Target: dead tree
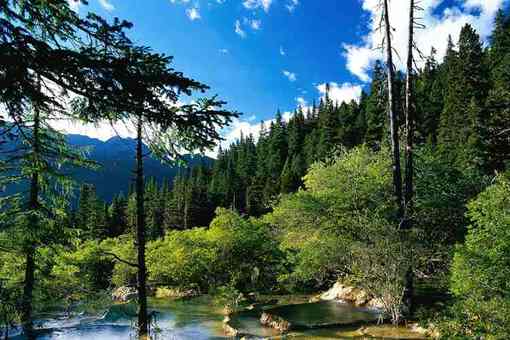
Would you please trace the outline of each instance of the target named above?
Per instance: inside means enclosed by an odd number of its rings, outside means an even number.
[[[414,188],[413,180],[414,174],[413,149],[414,139],[414,131],[416,107],[414,88],[414,56],[413,58],[414,46],[415,12],[416,7],[415,0],[410,0],[408,35],[408,49],[406,73],[405,106],[405,126],[406,136],[405,159],[404,197],[404,219],[402,225],[403,232],[412,229],[413,202]],[[406,274],[403,301],[408,313],[413,314],[414,277],[413,266],[411,265],[408,269]]]
[[[393,60],[393,54],[391,30],[388,7],[388,0],[383,0],[383,16],[385,36],[385,44],[387,71],[388,110],[389,121],[390,125],[390,133],[392,156],[392,165],[393,179],[394,193],[398,211],[397,215],[400,222],[404,215],[404,211],[402,195],[402,180],[400,160],[400,151],[397,114],[397,99],[395,93],[395,72]]]

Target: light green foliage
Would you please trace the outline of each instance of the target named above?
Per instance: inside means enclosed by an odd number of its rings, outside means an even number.
[[[102,242],[101,241],[101,246],[107,254],[104,255],[108,256],[115,264],[111,280],[114,286],[132,285],[136,284],[136,268],[132,264],[136,263],[136,252],[133,238],[131,234],[127,234],[113,239],[108,239]],[[128,263],[116,260],[111,254],[115,255]]]
[[[454,312],[455,319],[449,326],[450,332],[455,324],[463,326],[454,329],[459,334],[471,336],[481,336],[485,335],[495,339],[507,334],[510,330],[510,283],[508,279],[510,275],[510,181],[508,176],[500,176],[495,184],[489,187],[468,205],[468,216],[472,222],[469,229],[465,244],[457,247],[455,254],[452,268],[451,289],[458,300]]]
[[[404,313],[403,301],[406,275],[409,268],[414,268],[414,261],[416,242],[414,233],[401,234],[403,233],[396,229],[394,224],[390,224],[383,219],[372,219],[365,230],[366,238],[363,242],[357,242],[352,245],[352,263],[351,267],[352,273],[348,278],[356,286],[364,288],[370,294],[378,298],[387,314],[391,319],[393,323],[399,323]]]
[[[364,146],[348,151],[342,151],[336,158],[329,162],[314,164],[305,178],[305,186],[307,190],[283,198],[266,220],[277,227],[281,241],[281,247],[287,254],[293,269],[279,278],[292,286],[300,284],[313,287],[322,286],[341,275],[349,274],[351,261],[351,252],[353,244],[367,238],[367,228],[372,225],[379,225],[375,222],[382,216],[389,215],[391,204],[391,186],[389,164],[383,153],[374,153]]]
[[[54,295],[59,296],[63,301],[74,302],[81,300],[99,291],[109,288],[112,283],[117,286],[136,284],[136,268],[118,260],[118,258],[131,263],[135,263],[135,252],[132,238],[127,235],[113,239],[107,239],[103,241],[95,240],[90,240],[82,242],[77,241],[72,245],[65,247],[58,247],[52,257],[48,282],[57,283],[53,291]]]
[[[394,216],[389,158],[384,151],[374,152],[362,145],[350,151],[341,151],[337,157],[328,162],[314,164],[305,178],[305,186],[307,190],[283,198],[271,214],[266,217],[267,221],[276,226],[281,242],[281,247],[287,255],[287,271],[280,274],[280,281],[291,289],[300,288],[321,289],[339,278],[349,281],[382,299],[387,313],[394,321],[398,320],[402,313],[402,298],[405,274],[410,265],[410,252],[413,248],[409,238],[405,238],[405,242],[398,231]]]
[[[217,254],[214,252],[210,242],[204,237],[206,230],[202,228],[191,229],[193,230],[179,231],[172,231],[167,234],[164,239],[152,242],[149,247],[147,258],[150,279],[162,283],[168,284],[172,286],[188,286],[192,283],[204,283],[208,281],[208,276],[212,269],[212,265],[217,259]]]
[[[204,291],[216,286],[231,284],[239,289],[270,288],[274,274],[272,267],[275,262],[276,248],[266,225],[255,220],[247,220],[230,210],[219,208],[216,213],[217,215],[208,229],[199,228],[183,231],[174,231],[167,233],[164,239],[152,242],[148,248],[148,269],[151,281],[172,286],[197,287]]]

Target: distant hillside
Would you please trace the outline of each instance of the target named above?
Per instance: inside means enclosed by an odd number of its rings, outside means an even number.
[[[104,142],[100,140],[81,135],[68,135],[67,138],[70,145],[78,147],[91,147],[89,158],[97,162],[101,165],[100,169],[94,171],[82,169],[73,170],[71,174],[77,180],[82,183],[93,184],[96,188],[97,195],[104,200],[109,201],[120,192],[126,194],[133,179],[133,171],[135,163],[134,155],[136,143],[135,139],[114,137]],[[144,160],[144,169],[146,178],[153,177],[160,183],[165,179],[172,180],[177,173],[179,168],[170,166],[163,164],[158,160],[147,156]],[[196,155],[185,155],[184,158],[187,162],[187,166],[191,167],[204,163],[212,166],[213,159],[204,156]],[[10,187],[6,192],[13,191]],[[149,150],[145,148],[145,154]]]
[[[89,158],[101,164],[101,168],[95,171],[79,169],[74,173],[75,178],[82,182],[92,184],[96,186],[97,195],[101,198],[108,201],[121,191],[127,193],[132,182],[135,162],[134,156],[136,141],[130,138],[125,139],[118,137],[114,137],[104,142],[99,140],[80,135],[68,135],[68,140],[69,144],[80,147],[89,146],[93,149],[89,153]],[[160,182],[164,179],[172,180],[178,171],[178,167],[172,167],[162,163],[158,160],[147,156],[144,160],[144,172],[146,178],[153,177]],[[203,156],[186,155],[184,157],[190,167],[203,163],[212,165],[213,159]],[[143,152],[147,153],[148,149]]]

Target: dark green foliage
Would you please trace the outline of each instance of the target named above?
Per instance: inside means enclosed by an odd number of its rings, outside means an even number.
[[[478,35],[470,25],[462,27],[456,52],[450,42],[446,59],[447,85],[444,107],[440,120],[439,141],[444,152],[448,154],[460,164],[467,166],[476,166],[472,161],[473,152],[478,152],[482,159],[475,159],[474,162],[485,163],[485,151],[477,139],[485,138],[486,119],[481,108],[487,93],[488,84],[487,80],[488,76],[482,44]]]
[[[366,132],[364,142],[373,147],[380,145],[383,138],[383,134],[385,123],[387,119],[386,109],[387,105],[387,99],[384,93],[386,78],[383,67],[379,61],[375,65],[372,75],[372,79],[370,94],[366,100],[365,108],[366,110],[365,114],[366,120]]]
[[[439,65],[435,58],[435,51],[433,48],[430,55],[426,60],[425,65],[421,74],[417,81],[416,88],[417,110],[416,114],[417,120],[417,132],[420,143],[428,143],[434,145],[437,143],[437,137],[440,115],[443,110],[444,90],[444,83],[441,77],[441,70]]]

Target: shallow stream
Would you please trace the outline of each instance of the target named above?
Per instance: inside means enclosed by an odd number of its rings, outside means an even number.
[[[198,340],[229,339],[224,333],[222,324],[223,318],[218,308],[213,305],[209,297],[201,297],[196,299],[175,301],[151,299],[149,305],[151,310],[157,312],[156,322],[152,325],[157,329],[155,339],[187,339]],[[114,305],[107,311],[97,316],[78,315],[71,317],[55,316],[51,319],[39,320],[37,323],[40,328],[38,339],[43,340],[57,339],[76,340],[116,340],[135,339],[134,324],[136,310],[134,305]],[[367,317],[373,319],[375,314],[333,301],[327,303],[303,305],[298,308],[280,307],[276,309],[281,315],[305,323],[309,322],[320,323],[324,320],[332,320],[336,323],[362,320]],[[261,326],[259,321],[260,311],[247,311],[234,316],[232,322],[241,332],[251,334],[253,339],[275,337],[279,334],[275,331]],[[290,333],[287,338],[327,340],[328,339],[352,339],[355,331],[359,325],[354,328],[336,327],[331,325],[327,328],[298,331]],[[15,339],[20,340],[24,337],[15,334],[17,330],[12,330]]]

